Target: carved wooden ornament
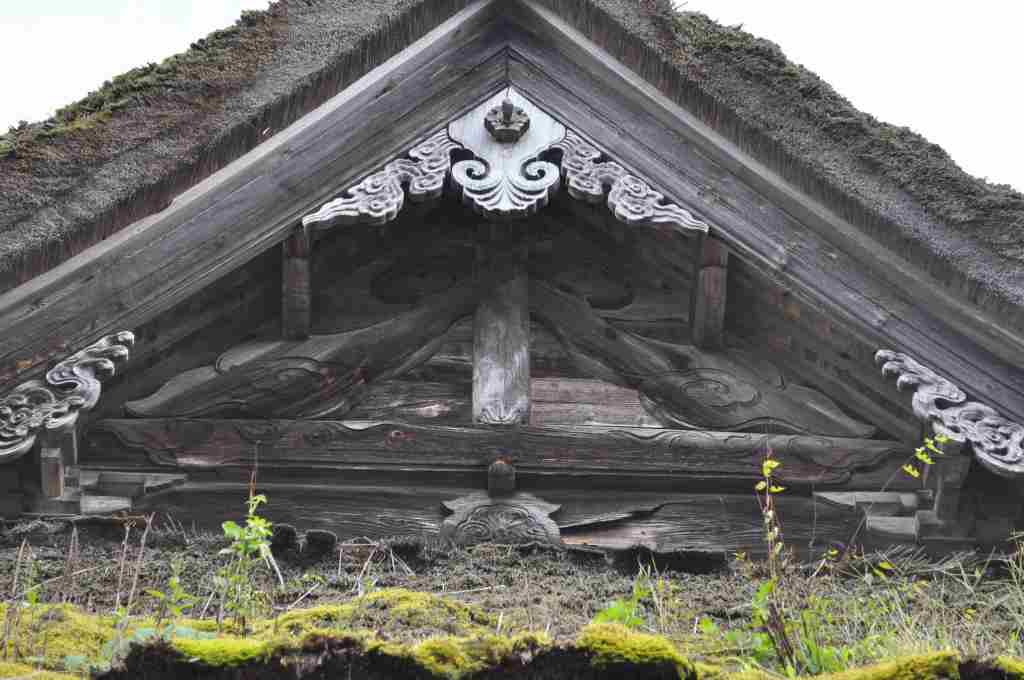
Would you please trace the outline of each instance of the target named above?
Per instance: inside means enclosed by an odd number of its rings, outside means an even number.
[[[937,433],[946,435],[955,441],[971,443],[976,459],[987,468],[1004,477],[1016,478],[1024,476],[1024,426],[1006,418],[987,405],[968,400],[966,393],[956,385],[904,354],[887,350],[879,350],[874,357],[886,376],[896,375],[898,389],[914,388],[912,406],[915,414],[924,422],[932,426]]]
[[[471,494],[452,501],[443,502],[444,509],[452,514],[440,526],[440,537],[459,545],[474,545],[482,543],[494,543],[510,545],[537,544],[561,545],[560,528],[549,516],[560,509],[559,505],[548,503],[528,493],[516,492],[515,466],[502,458],[493,462],[488,468],[488,491]]]
[[[46,373],[44,380],[34,380],[21,384],[0,399],[0,463],[7,463],[19,458],[31,450],[41,429],[54,430],[71,427],[75,424],[79,413],[91,409],[97,402],[101,392],[101,382],[114,374],[118,364],[128,359],[130,347],[134,344],[134,334],[124,331],[103,338],[92,345],[60,362]]]
[[[447,128],[414,145],[406,158],[397,159],[346,190],[315,212],[303,218],[303,225],[317,230],[352,223],[384,224],[397,216],[407,197],[414,202],[440,196],[446,179],[466,204],[488,219],[524,218],[544,207],[565,182],[573,198],[592,203],[606,202],[615,217],[629,225],[666,225],[683,231],[708,232],[708,225],[683,208],[666,200],[646,179],[639,178],[510,87],[449,124]],[[473,156],[451,163],[452,152],[457,150]]]

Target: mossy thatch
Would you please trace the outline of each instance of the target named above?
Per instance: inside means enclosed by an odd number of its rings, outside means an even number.
[[[465,6],[468,0],[358,0],[344,5],[281,0],[265,12],[246,12],[235,25],[195,42],[187,52],[121,75],[44,123],[22,125],[0,140],[0,291],[34,276],[144,216],[164,208],[171,198],[274,134]],[[923,267],[951,291],[999,315],[1003,323],[1024,325],[1024,196],[1009,187],[994,185],[964,173],[940,148],[908,129],[889,125],[859,111],[818,76],[788,60],[775,44],[695,13],[676,13],[667,0],[540,0],[654,86],[702,118],[708,125],[913,263]]]

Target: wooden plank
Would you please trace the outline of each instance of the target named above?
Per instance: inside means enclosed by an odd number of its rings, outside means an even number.
[[[721,241],[713,237],[706,237],[702,240],[699,267],[694,287],[693,319],[691,323],[694,344],[702,349],[717,350],[724,348],[724,326],[727,294],[726,289],[728,258],[728,250]]]
[[[660,178],[665,196],[700,213],[735,252],[786,281],[796,295],[825,307],[834,318],[873,345],[894,347],[942,366],[950,377],[974,388],[976,398],[1002,407],[1010,414],[1024,419],[1024,371],[1015,361],[1024,351],[1024,342],[972,306],[956,298],[892,252],[791,186],[646,83],[637,81],[635,76],[547,10],[525,1],[516,21],[525,33],[514,33],[510,77],[517,90],[555,110],[579,132],[600,142],[610,155],[645,178]]]
[[[475,423],[495,425],[516,425],[528,422],[530,409],[530,322],[528,300],[528,278],[525,267],[524,243],[515,243],[494,233],[502,228],[497,225],[485,225],[478,251],[478,267],[495,281],[481,297],[475,313],[473,352],[473,418]]]
[[[693,494],[666,504],[651,515],[603,526],[563,532],[563,542],[569,545],[588,546],[619,550],[642,547],[658,552],[685,551],[761,554],[765,551],[763,518],[754,493],[746,494]],[[853,538],[861,517],[860,513],[818,502],[813,498],[792,497],[781,493],[776,500],[776,511],[781,523],[784,542],[795,550],[800,558],[820,558],[830,547],[845,545]]]
[[[870,490],[918,488],[920,484],[899,472],[910,453],[904,445],[894,442],[812,436],[701,432],[643,428],[552,428],[524,427],[514,430],[432,426],[389,422],[249,420],[104,420],[90,428],[88,465],[93,468],[214,470],[221,474],[233,466],[245,471],[258,462],[260,470],[299,471],[321,469],[376,471],[385,478],[400,471],[483,469],[499,457],[515,463],[520,481],[550,485],[549,477],[566,486],[603,483],[621,488],[675,488],[687,481],[719,487],[749,489],[761,476],[761,453],[769,446],[783,463],[780,476],[793,490],[828,489]]]
[[[664,423],[646,412],[636,390],[598,380],[563,378],[533,378],[531,382],[531,402],[530,425],[538,427],[571,426],[585,426],[664,427]]]
[[[311,325],[311,282],[310,259],[311,250],[310,235],[304,227],[298,227],[282,244],[283,265],[282,270],[282,334],[285,340],[303,340],[309,338]]]
[[[47,362],[89,342],[99,335],[140,325],[280,242],[306,211],[397,155],[436,126],[499,89],[505,81],[504,42],[484,35],[496,4],[478,1],[311,113],[179,197],[164,211],[141,221],[31,281],[0,296],[0,380],[42,371]],[[461,97],[451,96],[456,85]]]
[[[546,489],[542,500],[562,506],[552,517],[562,527],[562,541],[569,545],[618,550],[644,547],[661,552],[684,550],[730,554],[740,551],[756,555],[764,550],[762,519],[753,494],[627,494],[621,498],[606,496],[597,498],[580,490]],[[444,516],[440,504],[473,493],[472,488],[445,486],[376,486],[270,483],[259,484],[258,490],[270,499],[262,513],[272,521],[292,524],[301,530],[326,529],[336,532],[342,540],[363,537],[375,540],[389,537],[436,535]],[[135,512],[157,511],[169,514],[186,526],[215,531],[224,520],[237,520],[244,513],[243,502],[248,492],[246,484],[190,483],[136,502]],[[819,557],[828,547],[849,541],[860,519],[860,513],[828,506],[811,498],[789,497],[779,496],[778,510],[787,543],[802,557]],[[238,499],[235,507],[224,499]]]

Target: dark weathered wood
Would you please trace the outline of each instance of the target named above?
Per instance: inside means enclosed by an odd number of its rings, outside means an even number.
[[[64,494],[64,473],[65,469],[62,451],[58,448],[43,446],[39,450],[40,472],[40,483],[43,496],[47,498],[58,498]]]
[[[698,271],[696,275],[692,323],[693,343],[698,347],[709,350],[719,350],[725,345],[723,336],[727,294],[726,289],[728,258],[728,250],[721,241],[713,237],[703,238]]]
[[[533,378],[531,382],[531,405],[530,424],[534,426],[587,426],[604,427],[615,426],[660,428],[666,425],[644,410],[639,393],[634,389],[597,380],[565,378]]]
[[[299,226],[282,244],[283,259],[282,274],[282,335],[287,340],[304,340],[309,337],[311,325],[311,303],[310,236],[305,228]]]
[[[503,228],[498,225],[483,225],[478,255],[478,267],[493,283],[482,295],[475,314],[473,352],[473,413],[475,423],[496,425],[515,425],[527,422],[530,410],[530,323],[528,303],[528,279],[524,263],[523,244],[498,237]]]
[[[347,413],[361,398],[371,381],[392,379],[428,359],[440,345],[446,332],[455,321],[473,311],[478,296],[476,282],[468,280],[395,318],[364,329],[343,333],[310,337],[307,341],[257,343],[236,348],[223,355],[215,366],[202,367],[179,375],[150,397],[125,404],[129,413],[141,416],[243,415],[272,417],[293,416],[315,417]]]
[[[649,488],[678,486],[688,480],[730,488],[748,488],[761,477],[761,453],[769,446],[783,463],[779,477],[794,488],[870,490],[917,488],[920,483],[899,472],[909,453],[901,443],[813,436],[699,432],[644,428],[547,428],[527,427],[511,430],[342,421],[145,420],[106,420],[94,425],[88,433],[90,467],[202,470],[249,469],[258,459],[261,475],[270,470],[295,471],[312,468],[377,470],[384,479],[398,470],[484,468],[499,457],[515,463],[519,478],[535,482],[550,476],[563,485],[586,484],[603,476],[617,484]]]
[[[389,420],[403,422],[460,425],[469,426],[472,422],[472,388],[470,382],[423,382],[404,379],[373,382],[355,408],[347,414],[347,418],[353,420]]]
[[[784,385],[779,378],[770,382],[728,354],[703,352],[693,347],[668,345],[618,330],[596,315],[586,302],[557,290],[542,282],[530,281],[530,310],[554,331],[576,361],[594,376],[636,388],[646,398],[645,407],[662,421],[686,427],[725,430],[765,429],[839,436],[870,436],[875,428],[845,416],[827,397],[808,388]]]
[[[615,523],[561,532],[563,544],[589,546],[618,550],[642,547],[658,552],[691,551],[733,554],[740,552],[756,554],[765,552],[763,517],[754,494],[693,494],[665,504],[649,515]],[[830,547],[846,545],[854,537],[861,513],[829,506],[814,499],[782,495],[776,498],[776,510],[782,527],[783,539],[802,558],[820,558]],[[868,543],[867,536],[861,535],[857,543]],[[557,495],[545,493],[546,498],[557,499]]]
[[[756,555],[764,550],[762,518],[753,494],[646,494],[632,493],[596,495],[582,490],[553,488],[543,491],[544,500],[561,508],[551,516],[562,529],[562,539],[565,544],[616,550],[644,547],[658,551],[688,550],[727,554],[741,551]],[[436,535],[443,520],[442,502],[474,493],[468,488],[437,486],[373,486],[273,483],[260,484],[258,490],[270,498],[264,514],[272,521],[290,523],[303,530],[313,528],[334,530],[342,540],[359,537],[375,539],[405,535]],[[237,520],[248,492],[246,483],[189,483],[161,494],[153,495],[134,503],[134,512],[164,511],[187,526],[215,530],[227,519]],[[803,558],[817,558],[831,546],[849,542],[861,518],[858,512],[828,506],[811,498],[781,495],[777,507],[787,541]],[[237,508],[229,502],[237,498]],[[862,531],[859,542],[867,538]]]

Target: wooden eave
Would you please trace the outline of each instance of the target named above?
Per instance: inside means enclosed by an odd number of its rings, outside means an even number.
[[[971,397],[1000,409],[1011,418],[1024,419],[1024,341],[962,301],[820,203],[807,197],[639,78],[551,12],[528,0],[479,0],[320,107],[235,162],[175,199],[168,207],[0,297],[0,363],[3,382],[39,375],[49,363],[105,334],[142,325],[284,240],[302,216],[473,106],[510,84],[584,136],[599,141],[610,156],[656,185],[671,200],[695,212],[736,253],[810,307],[821,311],[869,346],[898,349],[932,365],[969,391]]]

